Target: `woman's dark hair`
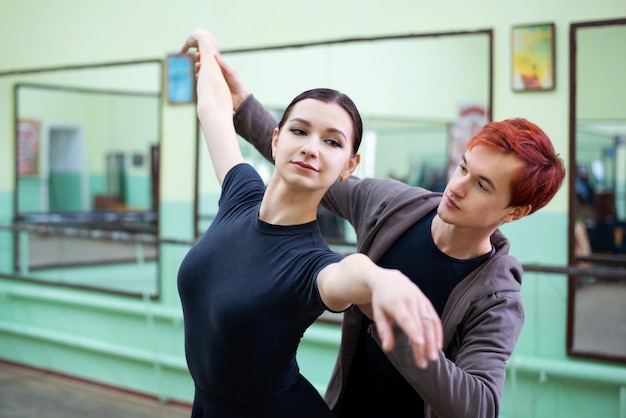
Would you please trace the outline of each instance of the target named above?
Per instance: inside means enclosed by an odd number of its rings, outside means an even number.
[[[305,91],[295,97],[285,110],[278,126],[279,130],[284,125],[290,114],[294,106],[299,102],[306,99],[313,99],[321,101],[325,103],[336,103],[350,115],[353,125],[354,138],[353,139],[352,153],[354,156],[357,152],[361,142],[363,129],[361,116],[354,102],[346,95],[336,90],[325,88],[318,88]]]

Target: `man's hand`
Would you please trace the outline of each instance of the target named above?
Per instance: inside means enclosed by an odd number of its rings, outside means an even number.
[[[217,61],[222,71],[222,73],[228,85],[232,96],[233,106],[233,110],[237,110],[241,104],[250,95],[243,82],[236,71],[231,66],[226,63],[221,56],[217,56]]]

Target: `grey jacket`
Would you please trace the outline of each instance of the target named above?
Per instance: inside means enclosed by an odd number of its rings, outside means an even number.
[[[506,373],[506,362],[510,357],[523,326],[524,314],[520,293],[522,272],[521,264],[509,254],[509,241],[497,230],[491,238],[496,253],[465,278],[453,289],[442,314],[444,333],[444,349],[440,352],[439,361],[432,363],[425,369],[419,369],[414,363],[410,346],[405,335],[398,332],[394,349],[388,354],[388,358],[425,401],[425,416],[433,418],[497,417]],[[357,237],[357,250],[368,255],[376,263],[404,232],[439,204],[442,195],[389,179],[360,179],[352,177],[344,182],[336,182],[327,193],[322,204],[335,214],[348,220],[355,229]],[[355,351],[363,315],[357,307],[353,307],[344,313],[340,351],[325,397],[330,407],[334,408],[341,399]],[[235,126],[238,133],[250,142],[269,160],[271,155],[271,133],[278,123],[251,94],[234,115]]]

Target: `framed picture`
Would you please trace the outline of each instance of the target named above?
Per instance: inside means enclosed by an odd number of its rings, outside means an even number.
[[[166,77],[168,100],[169,104],[182,104],[195,102],[195,65],[193,56],[188,54],[176,54],[172,55],[168,55],[166,65],[167,77]]]
[[[38,176],[40,172],[40,155],[41,137],[40,139],[41,124],[39,121],[29,120],[17,120],[17,155],[18,153],[17,165],[18,177],[33,176]]]
[[[547,24],[523,25],[513,26],[512,31],[512,87],[514,91],[530,91],[553,90],[555,86],[555,26],[552,22]]]
[[[457,167],[465,151],[465,147],[468,141],[488,122],[487,115],[487,108],[481,104],[475,103],[464,103],[459,105],[458,115],[452,122],[449,127],[448,159],[447,168],[447,180],[451,179],[453,173]]]

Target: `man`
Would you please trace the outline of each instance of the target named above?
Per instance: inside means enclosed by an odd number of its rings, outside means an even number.
[[[340,351],[325,399],[338,417],[448,417],[497,417],[508,360],[514,348],[523,324],[524,315],[520,293],[522,270],[521,264],[509,254],[509,241],[497,230],[502,224],[518,220],[545,206],[561,187],[565,174],[564,162],[556,153],[549,139],[539,127],[523,118],[488,123],[468,144],[460,162],[442,194],[387,179],[359,179],[355,177],[333,185],[322,202],[327,209],[349,221],[355,227],[358,251],[366,254],[381,267],[399,269],[420,287],[440,314],[444,330],[444,345],[437,360],[422,368],[415,365],[408,340],[398,331],[394,349],[387,353],[381,349],[371,320],[365,314],[367,307],[353,307],[344,314]],[[231,91],[235,110],[234,119],[237,132],[253,144],[267,159],[271,158],[270,141],[276,121],[246,89],[234,70],[221,59],[220,64]]]

